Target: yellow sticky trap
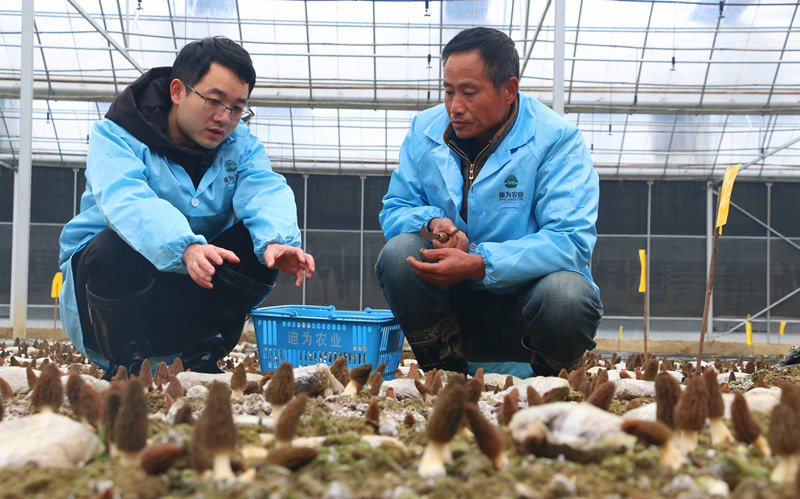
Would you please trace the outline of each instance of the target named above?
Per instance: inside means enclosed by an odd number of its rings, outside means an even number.
[[[63,282],[62,281],[62,272],[57,272],[54,276],[51,286],[51,298],[59,298]]]
[[[786,321],[781,321],[780,324],[779,332],[779,336],[783,336],[786,324]]]
[[[723,183],[719,193],[720,198],[717,218],[715,227],[720,228],[727,223],[727,219],[729,211],[730,200],[733,184],[739,170],[740,164],[738,164],[727,168],[724,176]]]
[[[642,293],[646,292],[646,250],[640,248],[639,254],[641,269],[641,274],[638,292]]]
[[[622,339],[623,326],[621,325],[619,328],[618,339]]]
[[[747,320],[745,325],[746,327],[746,343],[749,347],[753,345],[752,338],[752,325],[749,319],[750,319],[750,314],[747,315]]]

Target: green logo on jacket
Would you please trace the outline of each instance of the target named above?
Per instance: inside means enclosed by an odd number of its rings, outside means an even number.
[[[237,163],[234,161],[229,159],[225,161],[224,166],[226,172],[232,172],[237,170]]]
[[[516,188],[518,184],[518,181],[516,177],[512,175],[510,175],[505,179],[504,183],[505,187],[511,189]]]

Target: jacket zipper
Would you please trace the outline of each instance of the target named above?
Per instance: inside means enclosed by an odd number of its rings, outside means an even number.
[[[488,144],[478,153],[474,162],[470,162],[469,160],[456,144],[448,144],[453,151],[469,164],[466,195],[467,196],[464,200],[465,206],[465,213],[468,215],[469,208],[468,203],[468,197],[470,189],[474,194],[474,170],[477,163],[485,151],[491,148],[492,140],[490,140]]]

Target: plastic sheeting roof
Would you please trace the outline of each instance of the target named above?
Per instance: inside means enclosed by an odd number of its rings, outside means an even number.
[[[259,80],[250,100],[257,114],[250,126],[264,142],[276,168],[284,170],[382,172],[395,168],[400,143],[414,113],[441,101],[439,54],[443,45],[459,30],[476,25],[492,26],[511,34],[525,66],[520,87],[549,105],[553,99],[554,7],[549,1],[507,0],[424,2],[377,1],[147,0],[35,0],[33,163],[81,167],[88,147],[87,140],[90,124],[103,115],[114,96],[145,69],[171,64],[177,51],[189,41],[209,35],[224,35],[241,42],[253,58]],[[800,178],[800,76],[800,31],[797,26],[798,2],[773,0],[703,1],[639,1],[585,0],[566,2],[564,99],[567,118],[579,126],[591,147],[596,168],[603,177],[702,178],[719,177],[725,166],[741,162],[751,165],[739,175],[766,178]],[[18,158],[21,15],[22,0],[5,0],[0,8],[0,161],[13,166]]]

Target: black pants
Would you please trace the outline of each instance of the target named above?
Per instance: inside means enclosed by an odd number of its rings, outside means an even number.
[[[151,282],[155,281],[151,292],[155,294],[151,338],[156,339],[157,350],[151,355],[169,354],[184,350],[195,342],[202,340],[197,334],[209,320],[209,304],[219,297],[217,287],[209,290],[198,286],[188,274],[158,271],[152,263],[132,248],[112,230],[107,228],[98,234],[82,249],[73,256],[72,260],[75,291],[85,346],[99,352],[94,335],[86,294],[87,287],[93,294],[109,299],[117,299],[132,295],[145,289]],[[210,244],[231,250],[241,259],[237,264],[226,262],[233,270],[265,284],[274,285],[279,270],[266,268],[254,255],[252,239],[241,221],[211,240]]]

